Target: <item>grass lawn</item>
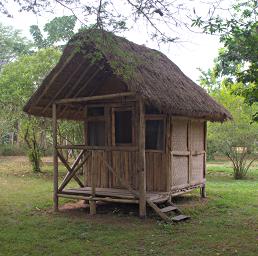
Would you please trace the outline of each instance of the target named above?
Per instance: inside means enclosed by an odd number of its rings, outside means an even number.
[[[52,205],[52,186],[51,163],[44,163],[44,173],[39,175],[31,173],[29,163],[22,157],[0,157],[0,256],[15,255],[60,255],[64,256],[79,255],[181,255],[190,256],[199,255],[235,255],[258,256],[258,165],[254,166],[245,180],[237,181],[232,179],[232,171],[228,162],[214,162],[208,164],[207,185],[207,199],[201,200],[197,190],[187,195],[178,198],[177,202],[185,214],[189,214],[193,218],[188,222],[177,224],[164,224],[153,217],[143,221],[133,214],[122,214],[120,209],[110,210],[105,214],[98,214],[91,218],[85,209],[65,210],[54,214],[51,209]],[[62,200],[60,204],[64,204],[68,201]]]

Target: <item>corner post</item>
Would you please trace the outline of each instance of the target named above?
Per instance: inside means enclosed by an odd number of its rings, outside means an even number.
[[[57,111],[56,104],[53,104],[52,107],[52,122],[53,140],[53,167],[54,171],[53,176],[53,193],[54,211],[57,212],[58,210],[58,164],[57,145]]]
[[[96,170],[94,170],[94,164],[95,166],[94,160],[95,162],[94,150],[92,150],[91,169],[91,199],[89,201],[90,209],[90,213],[91,215],[95,215],[96,213],[96,201],[93,200],[93,199],[96,195]]]
[[[138,131],[138,145],[139,149],[138,154],[138,163],[139,183],[139,215],[142,219],[146,217],[146,169],[145,148],[145,117],[144,104],[142,100],[138,98],[137,104],[138,102],[138,108],[137,108],[139,119],[138,117],[139,122]]]
[[[205,198],[206,196],[206,186],[205,182],[206,176],[206,166],[207,150],[207,121],[205,121],[204,124],[204,152],[205,150],[204,157],[204,162],[203,177],[204,183],[202,187],[200,189],[200,194],[201,198]]]

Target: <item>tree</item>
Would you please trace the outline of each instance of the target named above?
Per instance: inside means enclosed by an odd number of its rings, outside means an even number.
[[[245,177],[249,168],[254,160],[257,159],[256,151],[258,147],[258,125],[256,122],[252,122],[252,116],[254,112],[257,112],[258,108],[257,104],[250,106],[245,103],[243,97],[236,95],[232,95],[230,91],[225,86],[213,92],[212,95],[216,100],[227,108],[231,113],[233,117],[233,120],[222,124],[214,123],[209,124],[208,131],[208,153],[213,153],[218,152],[226,155],[233,164],[234,178],[237,179],[241,179]]]
[[[202,28],[205,33],[216,34],[220,34],[220,41],[223,45],[223,47],[219,52],[213,71],[216,78],[224,79],[229,87],[231,87],[233,93],[243,96],[248,104],[252,104],[258,101],[258,63],[257,59],[258,47],[258,41],[257,0],[251,0],[247,1],[243,0],[237,0],[227,14],[224,19],[218,15],[216,16],[210,16],[207,21],[198,15],[193,21],[193,26],[198,26]],[[254,120],[258,121],[258,114],[257,112],[253,115]],[[235,86],[237,84],[240,86]]]
[[[52,12],[57,8],[63,7],[74,15],[83,27],[92,25],[96,28],[118,33],[130,29],[139,23],[142,26],[146,25],[146,29],[151,39],[156,39],[158,43],[175,42],[179,41],[180,34],[179,30],[186,27],[190,27],[191,21],[189,16],[196,3],[185,0],[130,0],[123,0],[119,1],[113,0],[97,0],[99,1],[84,0],[86,1],[78,0],[73,1],[69,0],[20,0],[15,2],[18,6],[20,11],[27,11],[42,15],[48,12]],[[12,16],[12,11],[7,4],[3,2],[0,11],[6,15]],[[213,2],[217,2],[217,0],[213,0]]]
[[[20,31],[16,30],[9,26],[4,26],[4,25],[0,23],[0,69],[5,64],[16,59],[18,57],[24,54],[28,54],[30,52],[31,44],[26,38],[22,36]]]
[[[22,128],[18,131],[15,132],[19,133],[24,139],[28,148],[28,155],[33,167],[33,171],[40,171],[40,156],[42,155],[41,136],[45,129],[47,120],[43,119],[38,119],[30,117],[23,113],[22,108],[32,94],[38,87],[43,79],[57,62],[60,56],[60,50],[53,48],[46,48],[27,56],[21,56],[16,61],[6,64],[0,72],[0,107],[1,105],[0,113],[1,119],[5,119],[9,120],[9,125],[15,127],[13,123],[19,123],[18,127]]]
[[[44,39],[44,37],[38,25],[34,25],[30,26],[30,32],[33,37],[34,41],[34,44],[39,48],[37,49],[52,47],[50,46],[56,45],[54,44],[62,46],[67,43],[67,42],[74,34],[74,30],[76,22],[76,17],[72,15],[73,16],[67,16],[57,17],[45,24],[43,30],[47,35]]]

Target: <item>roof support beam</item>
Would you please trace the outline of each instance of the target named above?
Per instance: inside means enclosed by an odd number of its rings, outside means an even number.
[[[63,99],[55,101],[56,104],[61,104],[76,103],[92,101],[97,100],[109,99],[123,97],[131,96],[135,96],[135,93],[131,92],[125,92],[121,93],[112,94],[100,95],[87,97],[71,98]]]
[[[93,78],[101,71],[97,68],[89,78],[86,82],[77,92],[74,97],[78,95],[78,92],[81,92],[83,88],[84,90],[92,80]],[[75,84],[73,89],[70,91],[68,95],[70,96],[73,92],[75,87],[76,90],[77,88],[77,87],[80,83],[82,79],[81,78],[85,77],[84,76],[84,73],[81,77],[80,75],[80,78]],[[66,110],[67,110],[67,106],[66,105],[60,114],[61,117]]]
[[[43,110],[42,112],[45,113],[46,110],[51,106],[52,106],[53,103],[59,95],[63,90],[70,82],[74,76],[79,70],[82,67],[83,63],[82,65],[78,65],[74,72],[73,72],[69,78],[58,90],[54,95],[51,100],[46,106]],[[88,65],[88,66],[84,71],[79,77],[79,81],[83,75],[84,76],[85,73],[90,69],[91,65]]]
[[[74,57],[77,54],[73,53],[67,58],[67,59],[62,66],[58,72],[54,74],[50,81],[44,89],[42,93],[40,95],[35,101],[35,102],[32,104],[37,105],[41,99],[46,93],[50,86],[53,82],[65,68],[70,62]]]

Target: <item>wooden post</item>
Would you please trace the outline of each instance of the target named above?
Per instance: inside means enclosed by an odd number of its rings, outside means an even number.
[[[139,147],[138,156],[138,163],[139,183],[139,215],[142,219],[146,217],[146,170],[145,149],[145,117],[144,104],[142,100],[140,98],[140,100],[136,102],[138,103],[138,107],[137,109],[139,118],[138,119],[138,143]]]
[[[94,163],[95,159],[94,154],[94,150],[92,150],[91,169],[91,196],[93,199],[96,195],[96,170],[94,170]],[[90,209],[90,213],[91,215],[95,215],[96,213],[96,201],[92,200],[91,198],[89,201]]]
[[[204,157],[204,166],[203,175],[203,179],[205,179],[206,175],[206,160],[207,154],[206,156],[207,152],[207,121],[205,121],[204,124],[204,152],[205,150]],[[201,198],[205,198],[206,196],[206,190],[205,185],[206,187],[205,182],[202,187],[200,189],[200,194]]]
[[[188,138],[188,149],[189,153],[188,164],[188,184],[191,185],[192,169],[192,124],[190,119],[188,122],[187,128]]]
[[[58,163],[57,144],[57,111],[56,104],[53,104],[52,107],[52,121],[53,139],[53,166],[54,170],[53,177],[53,194],[54,210],[55,212],[58,211]]]

